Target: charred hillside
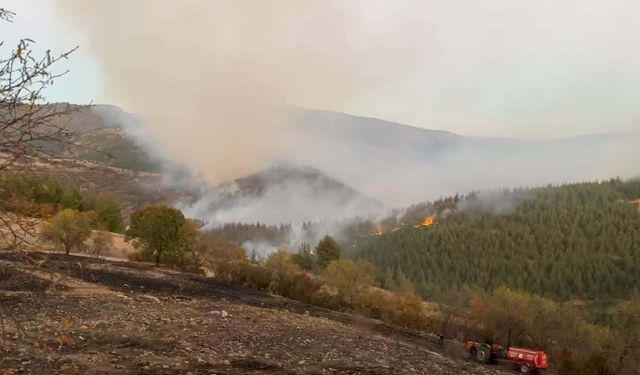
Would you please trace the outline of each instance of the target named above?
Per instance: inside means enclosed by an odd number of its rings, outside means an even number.
[[[0,273],[0,300],[5,314],[8,310],[12,318],[28,324],[18,325],[5,323],[3,333],[13,339],[4,341],[0,367],[7,373],[28,372],[42,374],[127,374],[319,374],[497,374],[509,373],[499,368],[487,367],[461,359],[458,343],[451,343],[451,351],[456,357],[448,357],[436,350],[434,337],[421,332],[403,329],[377,321],[320,308],[197,275],[178,272],[145,264],[99,260],[86,257],[33,253],[28,258],[2,252],[0,259],[11,270]],[[38,262],[41,266],[34,270],[27,259]]]

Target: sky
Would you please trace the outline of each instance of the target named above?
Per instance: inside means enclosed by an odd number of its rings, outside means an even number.
[[[97,103],[103,103],[110,99],[104,94],[103,75],[99,59],[93,56],[87,46],[87,40],[79,33],[68,32],[62,25],[63,21],[56,15],[53,3],[48,1],[10,0],[2,2],[0,6],[16,13],[12,23],[0,23],[0,39],[5,42],[5,46],[0,47],[6,57],[6,51],[14,46],[19,39],[26,38],[32,39],[35,43],[31,46],[39,56],[48,49],[57,54],[70,50],[76,46],[80,47],[69,60],[64,60],[59,63],[56,69],[57,73],[69,70],[67,75],[56,81],[47,94],[47,99],[51,101],[71,102],[80,104]]]
[[[224,87],[229,88],[228,74],[244,78],[243,89],[256,95],[249,100],[277,100],[283,104],[340,111],[468,135],[533,138],[569,137],[578,134],[640,130],[640,22],[640,2],[623,0],[553,0],[525,1],[514,0],[334,1],[247,1],[189,0],[178,2],[138,0],[96,2],[92,0],[4,0],[1,5],[18,13],[12,24],[0,24],[0,39],[5,41],[2,51],[24,36],[35,40],[37,48],[65,51],[77,45],[81,48],[58,68],[71,72],[57,81],[47,97],[52,101],[114,104],[136,112],[150,110],[134,97],[148,94],[136,90],[148,81],[119,82],[116,78],[128,61],[125,52],[141,58],[154,51],[155,45],[131,46],[151,35],[166,49],[185,42],[197,49],[194,78],[189,76],[190,60],[172,61],[175,70],[164,74],[185,75],[198,93],[222,80]],[[152,70],[152,79],[162,79]],[[144,63],[134,69],[140,73]]]

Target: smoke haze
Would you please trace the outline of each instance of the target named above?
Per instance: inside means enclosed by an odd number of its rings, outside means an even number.
[[[64,0],[57,7],[64,20],[71,20],[70,31],[85,35],[94,54],[101,60],[111,102],[142,116],[146,130],[135,133],[153,154],[184,163],[214,186],[286,160],[314,167],[393,207],[469,190],[565,182],[639,174],[634,162],[639,155],[638,128],[640,41],[640,28],[633,15],[638,4],[621,1],[614,4],[539,2],[528,4],[510,1],[316,1],[185,1],[169,4],[149,0],[123,1]],[[223,211],[206,211],[213,196],[190,207],[200,217],[242,222],[257,217],[272,219],[278,206],[284,221],[321,219],[336,211],[330,203],[305,211],[302,204],[313,196],[314,186],[297,186],[294,190],[270,191],[264,197]],[[292,106],[350,111],[405,121],[437,129],[457,130],[473,134],[542,137],[568,136],[582,133],[620,131],[625,133],[542,142],[513,139],[479,139],[406,127],[394,132],[370,119],[340,118],[314,111],[308,116],[291,116]],[[603,15],[617,15],[615,23],[605,20]]]
[[[289,144],[282,129],[285,105],[302,101],[322,106],[330,102],[346,102],[371,82],[391,77],[394,73],[393,57],[384,58],[378,51],[378,46],[357,43],[349,36],[355,31],[355,40],[363,40],[363,29],[356,27],[359,7],[341,2],[281,1],[275,6],[269,2],[222,1],[186,1],[174,6],[165,6],[156,1],[62,1],[59,9],[65,17],[69,15],[82,33],[89,33],[90,47],[103,62],[110,97],[127,110],[141,114],[165,142],[166,152],[203,172],[215,183],[245,175],[271,163]],[[403,61],[413,61],[405,56]]]

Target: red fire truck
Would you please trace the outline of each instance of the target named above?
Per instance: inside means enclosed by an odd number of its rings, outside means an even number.
[[[466,351],[469,355],[469,357],[483,363],[503,363],[512,364],[520,373],[537,373],[549,367],[547,356],[545,352],[522,348],[508,347],[506,349],[499,345],[492,345],[470,341],[466,345]]]

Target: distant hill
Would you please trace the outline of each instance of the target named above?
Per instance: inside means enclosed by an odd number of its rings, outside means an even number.
[[[76,141],[81,147],[66,151],[63,156],[84,160],[91,161],[118,168],[144,172],[159,173],[162,169],[161,161],[153,157],[144,149],[136,138],[131,135],[129,128],[137,126],[137,120],[134,116],[123,111],[119,107],[108,105],[98,105],[89,107],[79,107],[79,110],[72,113],[68,125],[77,137]]]
[[[395,122],[367,117],[357,116],[331,111],[303,109],[294,109],[290,118],[292,129],[307,133],[310,137],[325,138],[329,135],[334,140],[338,142],[344,142],[356,147],[365,147],[382,152],[392,151],[397,152],[414,152],[421,153],[428,152],[435,155],[448,149],[452,145],[461,144],[470,140],[469,138],[445,131],[419,128]]]
[[[216,225],[232,222],[275,224],[305,221],[319,221],[379,212],[385,207],[383,203],[367,196],[314,168],[284,163],[206,190],[200,200],[191,206],[182,207],[188,215]]]
[[[301,163],[314,166],[374,197],[394,206],[408,205],[416,201],[457,193],[505,187],[534,186],[608,178],[615,176],[629,177],[640,173],[640,168],[631,161],[640,157],[640,133],[613,133],[584,135],[561,139],[531,140],[508,138],[469,137],[442,131],[419,128],[382,120],[327,111],[301,109],[293,112],[289,128],[305,152],[293,152]]]
[[[354,189],[324,174],[319,170],[311,167],[288,164],[281,164],[238,179],[231,183],[221,185],[221,188],[226,187],[234,190],[235,194],[239,194],[244,197],[251,196],[259,196],[274,188],[279,189],[283,189],[285,184],[292,184],[311,185],[319,191],[333,191],[336,195],[337,200],[342,203],[346,203],[351,200],[361,198],[361,195]],[[381,205],[382,202],[371,200],[371,204]]]
[[[273,159],[312,167],[367,196],[380,200],[389,206],[405,206],[415,202],[459,192],[521,186],[535,186],[609,178],[613,176],[627,177],[640,174],[640,170],[633,161],[640,157],[640,134],[634,133],[593,134],[562,139],[540,140],[527,140],[508,138],[487,138],[463,136],[444,131],[424,129],[383,120],[329,111],[302,109],[292,109],[286,129],[289,133],[290,144],[283,145],[281,155],[273,155]],[[127,113],[117,107],[97,105],[75,115],[71,123],[79,132],[79,143],[89,147],[75,151],[70,157],[98,162],[115,167],[148,172],[162,171],[163,161],[146,151],[143,142],[149,142],[135,116]]]

